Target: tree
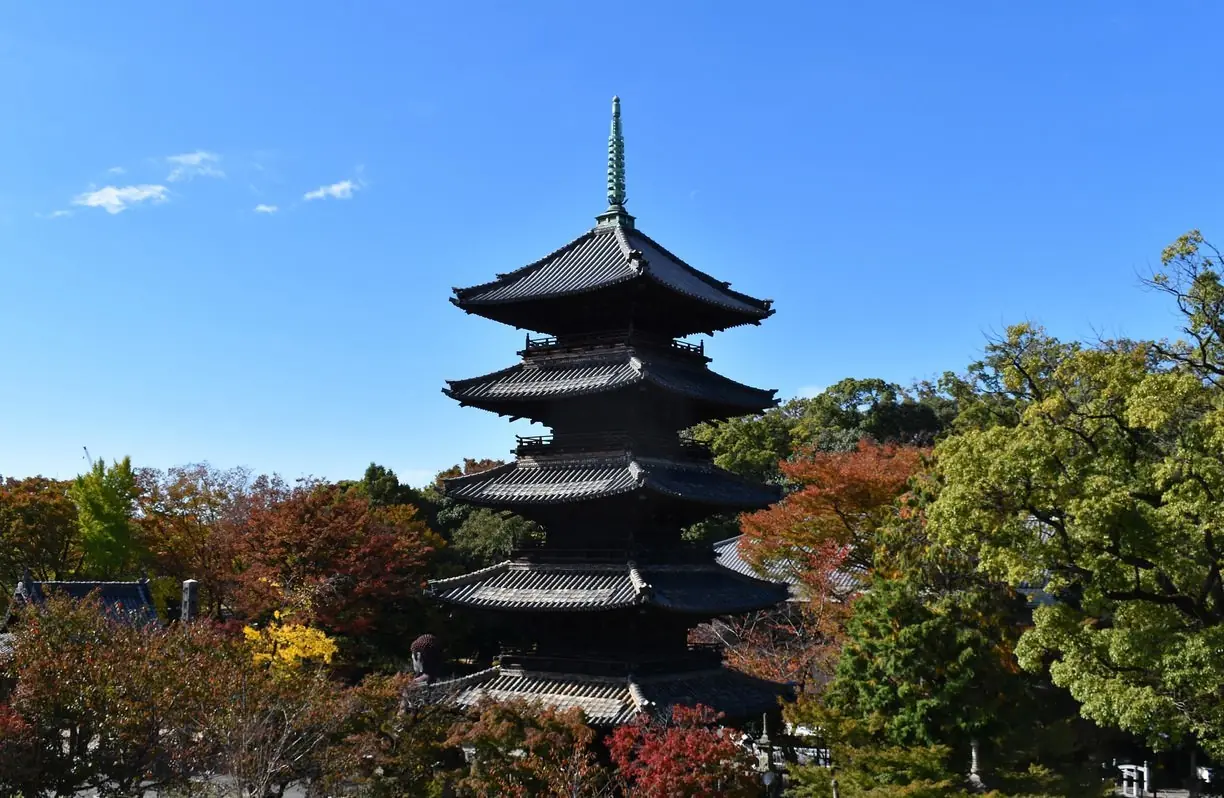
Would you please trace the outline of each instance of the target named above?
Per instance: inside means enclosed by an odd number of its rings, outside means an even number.
[[[417,684],[410,674],[383,675],[373,673],[348,692],[345,721],[328,756],[323,781],[325,787],[334,790],[343,785],[357,785],[361,795],[382,798],[439,794],[446,777],[462,763],[462,753],[446,745],[451,730],[461,719],[451,707]]]
[[[70,496],[70,483],[39,477],[20,479],[8,478],[0,482],[0,582],[7,586],[15,584],[27,567],[37,580],[68,579],[79,567],[81,554],[76,508]]]
[[[745,555],[756,564],[775,563],[794,569],[819,593],[831,570],[845,562],[863,570],[873,566],[875,534],[902,511],[896,501],[920,466],[925,451],[915,447],[877,444],[863,439],[849,452],[822,452],[809,449],[793,461],[780,464],[783,477],[800,488],[766,510],[744,515],[742,524],[746,540]]]
[[[146,552],[135,518],[136,503],[140,493],[137,477],[131,466],[130,458],[126,457],[108,468],[101,458],[92,464],[88,472],[77,477],[69,492],[76,506],[83,556],[82,571],[96,578],[109,579],[131,576],[131,571],[145,562]]]
[[[533,538],[542,534],[539,525],[509,512],[478,508],[469,513],[453,534],[451,542],[455,554],[461,556],[468,568],[481,568],[506,559],[514,548]]]
[[[717,725],[721,716],[701,705],[694,707],[675,706],[667,723],[643,716],[636,722],[616,728],[607,743],[620,780],[627,794],[644,798],[678,798],[706,796],[755,797],[761,793],[759,777],[755,772],[755,758],[737,742],[741,734],[733,729]]]
[[[216,751],[207,737],[193,733],[226,702],[221,683],[232,659],[230,642],[205,626],[134,626],[111,619],[96,600],[75,601],[53,596],[43,608],[27,608],[19,618],[12,657],[3,663],[3,676],[16,682],[7,708],[0,708],[0,764],[7,759],[21,763],[19,768],[0,767],[0,785],[23,795],[69,795],[92,788],[103,795],[130,795],[140,792],[136,785],[157,789],[186,785],[191,777],[209,771]]]
[[[580,709],[561,710],[518,701],[502,702],[488,701],[477,706],[478,719],[456,726],[446,744],[470,752],[471,770],[456,782],[460,793],[481,798],[534,798],[539,795],[560,798],[583,798],[607,794],[606,775],[598,765],[592,746],[595,734],[585,723]]]
[[[969,375],[981,398],[959,432],[936,447],[942,489],[929,514],[932,529],[944,540],[974,546],[984,571],[1015,584],[1041,584],[1060,601],[1035,613],[1033,628],[1020,640],[1019,655],[1027,668],[1048,668],[1055,683],[1069,688],[1087,718],[1143,735],[1154,748],[1196,737],[1211,754],[1224,757],[1224,659],[1218,655],[1224,648],[1224,549],[1219,543],[1224,491],[1224,392],[1214,379],[1218,284],[1210,259],[1199,259],[1193,284],[1184,292],[1191,343],[1103,342],[1093,346],[1065,344],[1026,324],[1011,328]],[[1166,251],[1166,262],[1199,258],[1193,237]]]
[[[876,578],[855,602],[835,678],[824,695],[828,708],[857,720],[889,746],[942,745],[967,751],[970,739],[983,740],[1015,724],[1010,712],[1027,685],[1018,674],[1013,652],[1025,603],[1005,591],[967,584],[964,590],[933,597],[912,580]]]
[[[722,647],[725,663],[732,668],[767,680],[794,685],[798,693],[805,694],[820,690],[831,676],[837,662],[848,605],[825,593],[804,602],[787,602],[778,608],[716,619],[695,629],[692,634],[695,643],[712,643]]]
[[[929,446],[947,427],[958,411],[956,397],[943,387],[921,382],[909,390],[883,380],[845,378],[814,397],[793,399],[764,413],[697,425],[692,431],[694,437],[710,446],[717,465],[748,478],[785,483],[786,475],[779,471],[779,463],[810,451],[829,452],[851,451],[865,438],[877,443],[907,446]]]
[[[158,573],[176,580],[195,579],[200,583],[200,610],[219,620],[238,586],[236,563],[240,553],[242,526],[255,498],[256,486],[262,486],[263,493],[284,491],[277,478],[262,478],[254,482],[248,469],[238,468],[221,470],[205,463],[170,468],[164,473],[150,470],[143,473],[138,522]]]
[[[867,438],[879,443],[928,447],[956,415],[956,402],[929,384],[919,384],[911,391],[880,379],[863,379],[845,378],[805,403],[792,431],[792,439],[796,446],[814,448],[819,451],[841,451],[853,449],[860,440]]]
[[[404,650],[420,610],[420,596],[429,559],[439,542],[408,505],[374,508],[362,497],[340,492],[333,486],[307,483],[276,499],[253,507],[242,528],[241,587],[235,603],[251,619],[268,619],[275,610],[294,609],[302,622],[348,638],[348,643],[367,655]]]
[[[778,463],[790,456],[792,449],[791,433],[796,421],[797,412],[801,409],[803,400],[793,400],[782,406],[771,409],[762,414],[739,417],[720,422],[700,424],[692,430],[693,438],[710,446],[716,465],[746,478],[774,482],[779,478]]]
[[[240,791],[237,796],[281,796],[294,784],[309,785],[318,781],[328,772],[336,737],[344,727],[347,709],[344,694],[320,667],[306,666],[295,669],[274,669],[265,664],[254,664],[248,652],[242,659],[243,666],[225,669],[227,703],[206,717],[201,724],[201,735],[215,746],[218,769],[234,780]]]

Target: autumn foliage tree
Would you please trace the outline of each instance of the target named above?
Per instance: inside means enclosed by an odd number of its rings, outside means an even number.
[[[456,725],[447,744],[470,752],[470,770],[455,783],[460,794],[483,798],[588,798],[608,794],[607,775],[599,765],[592,747],[596,734],[584,722],[582,712],[577,709],[564,710],[518,701],[497,702],[487,701],[477,707],[478,715],[475,720]]]
[[[79,567],[81,556],[77,523],[77,511],[70,494],[71,483],[39,477],[0,480],[0,582],[12,586],[27,567],[36,579],[44,580],[69,578]]]
[[[135,794],[137,784],[152,788],[185,785],[193,775],[209,771],[215,752],[206,739],[193,733],[227,705],[223,677],[234,660],[232,641],[204,626],[162,628],[155,625],[133,626],[108,616],[97,601],[52,597],[45,608],[25,610],[18,620],[13,654],[0,667],[15,686],[6,707],[0,707],[0,794],[65,795],[92,788],[104,794]]]
[[[809,451],[780,466],[787,479],[801,487],[766,510],[744,515],[745,553],[752,562],[764,567],[774,563],[794,570],[815,592],[826,593],[828,576],[845,561],[849,566],[865,569],[872,567],[876,532],[898,515],[897,498],[906,491],[910,478],[917,472],[926,450],[917,447],[875,443],[864,438],[853,451],[838,452]]]
[[[755,760],[739,742],[740,732],[717,724],[721,716],[701,705],[694,707],[675,706],[667,722],[642,715],[637,722],[618,727],[606,742],[626,794],[642,798],[695,798],[718,795],[733,798],[754,798],[760,794],[759,776],[754,772]]]
[[[395,641],[408,633],[405,626],[419,611],[419,598],[425,577],[425,568],[438,541],[409,505],[374,507],[361,495],[343,493],[328,485],[305,484],[253,508],[243,522],[239,606],[249,618],[265,618],[282,607],[294,607],[297,621],[320,627],[325,631],[370,643]]]
[[[141,472],[142,491],[139,500],[139,522],[157,573],[177,580],[196,579],[200,585],[200,611],[219,620],[227,606],[232,604],[239,585],[236,569],[241,547],[244,522],[255,502],[263,502],[285,491],[278,478],[260,477],[253,480],[250,472],[244,468],[221,469],[202,463],[170,468],[164,472],[149,470]]]

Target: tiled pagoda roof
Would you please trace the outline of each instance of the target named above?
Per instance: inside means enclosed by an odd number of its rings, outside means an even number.
[[[445,393],[460,402],[491,409],[502,403],[561,399],[615,391],[636,385],[649,384],[680,396],[726,406],[735,415],[759,411],[775,405],[774,390],[757,389],[722,376],[697,363],[685,362],[681,359],[627,348],[594,357],[528,362],[476,378],[450,381]]]
[[[558,611],[603,611],[650,604],[674,612],[718,615],[752,611],[775,605],[786,598],[786,586],[734,572],[715,563],[679,565],[587,564],[560,564],[507,561],[469,574],[430,582],[429,593],[444,601],[488,609]]]
[[[787,563],[770,563],[763,574],[744,558],[741,548],[744,539],[741,535],[715,542],[714,547],[716,559],[719,565],[740,574],[789,585],[792,595],[801,598],[800,583]],[[839,568],[830,574],[829,585],[836,597],[847,598],[862,591],[866,573],[856,568]]]
[[[496,667],[457,680],[436,683],[432,689],[451,696],[452,701],[462,707],[472,707],[484,696],[501,701],[514,699],[538,702],[563,710],[577,707],[584,711],[588,723],[598,726],[622,725],[642,712],[657,714],[669,713],[671,706],[703,704],[732,718],[745,718],[775,709],[780,698],[789,693],[787,687],[724,668],[645,676],[596,676],[523,670],[515,667]]]
[[[445,494],[460,500],[486,505],[551,504],[606,498],[637,491],[644,491],[690,501],[741,509],[764,507],[778,500],[781,496],[775,487],[752,482],[702,462],[638,457],[628,453],[618,456],[591,456],[571,459],[521,458],[515,462],[476,474],[452,478],[444,482]]]
[[[737,316],[737,324],[757,322],[773,314],[770,300],[757,299],[730,289],[729,284],[691,267],[637,229],[620,225],[599,225],[540,260],[483,284],[465,288],[455,288],[453,302],[464,309],[534,300],[558,298],[591,292],[636,280],[653,282],[672,292]]]

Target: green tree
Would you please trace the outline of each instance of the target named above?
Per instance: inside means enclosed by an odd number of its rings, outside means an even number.
[[[478,508],[469,513],[453,534],[451,543],[453,551],[464,559],[466,565],[476,568],[484,567],[506,559],[514,548],[532,538],[542,534],[540,527],[535,523],[509,512]]]
[[[692,431],[694,437],[711,447],[716,465],[748,478],[778,483],[785,481],[777,465],[801,452],[831,452],[852,451],[864,437],[885,444],[928,445],[951,423],[957,412],[957,399],[941,387],[922,382],[909,390],[883,380],[845,378],[814,397],[793,399],[764,413],[697,425]]]
[[[862,438],[869,438],[879,443],[891,443],[928,446],[955,416],[956,402],[928,384],[918,385],[911,391],[880,379],[862,379],[848,378],[840,381],[806,402],[792,432],[794,442],[825,451],[842,451],[853,449]]]
[[[144,562],[147,556],[135,517],[136,506],[140,493],[137,476],[132,468],[130,458],[126,457],[108,468],[101,458],[92,464],[88,472],[77,477],[69,492],[76,506],[83,554],[82,571],[97,578],[112,579],[127,576]]]
[[[805,400],[794,400],[759,415],[738,417],[723,422],[700,424],[691,431],[695,439],[707,444],[713,452],[715,465],[747,478],[765,481],[779,481],[778,463],[788,458],[792,452],[791,433],[796,422],[796,412]]]
[[[959,431],[936,448],[942,488],[929,513],[931,529],[943,540],[973,546],[984,570],[1015,585],[1044,583],[1060,601],[1038,610],[1019,647],[1020,660],[1030,669],[1048,668],[1055,683],[1068,688],[1091,720],[1143,735],[1154,748],[1196,739],[1214,756],[1224,756],[1224,553],[1224,389],[1221,385],[1224,290],[1218,275],[1219,259],[1194,231],[1164,251],[1165,271],[1151,282],[1174,297],[1185,318],[1184,339],[1170,342],[1103,342],[1093,345],[1065,344],[1026,324],[1010,328],[967,377],[977,396],[958,422]]]

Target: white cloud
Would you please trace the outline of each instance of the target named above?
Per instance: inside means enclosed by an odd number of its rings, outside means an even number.
[[[114,175],[122,175],[126,173],[126,169],[121,166],[116,166],[108,169],[107,172]]]
[[[279,210],[277,205],[263,204],[261,203],[254,207],[254,212],[270,214],[275,213]]]
[[[175,166],[166,179],[172,182],[190,179],[197,176],[223,178],[225,174],[217,165],[222,158],[218,154],[200,150],[199,151],[166,157],[166,161]]]
[[[61,209],[60,210],[56,210],[49,214],[47,218],[58,218],[67,217],[71,216],[73,212],[69,210]]]
[[[118,214],[129,206],[147,201],[158,203],[168,200],[166,186],[151,184],[141,184],[123,187],[109,186],[80,194],[72,200],[72,205],[101,208],[112,214]]]
[[[795,396],[797,398],[813,398],[823,393],[827,386],[807,385],[809,386],[802,386],[796,391]]]
[[[340,199],[350,199],[355,191],[359,189],[360,185],[348,179],[329,185],[322,186],[303,195],[303,199],[307,201],[329,198]]]

